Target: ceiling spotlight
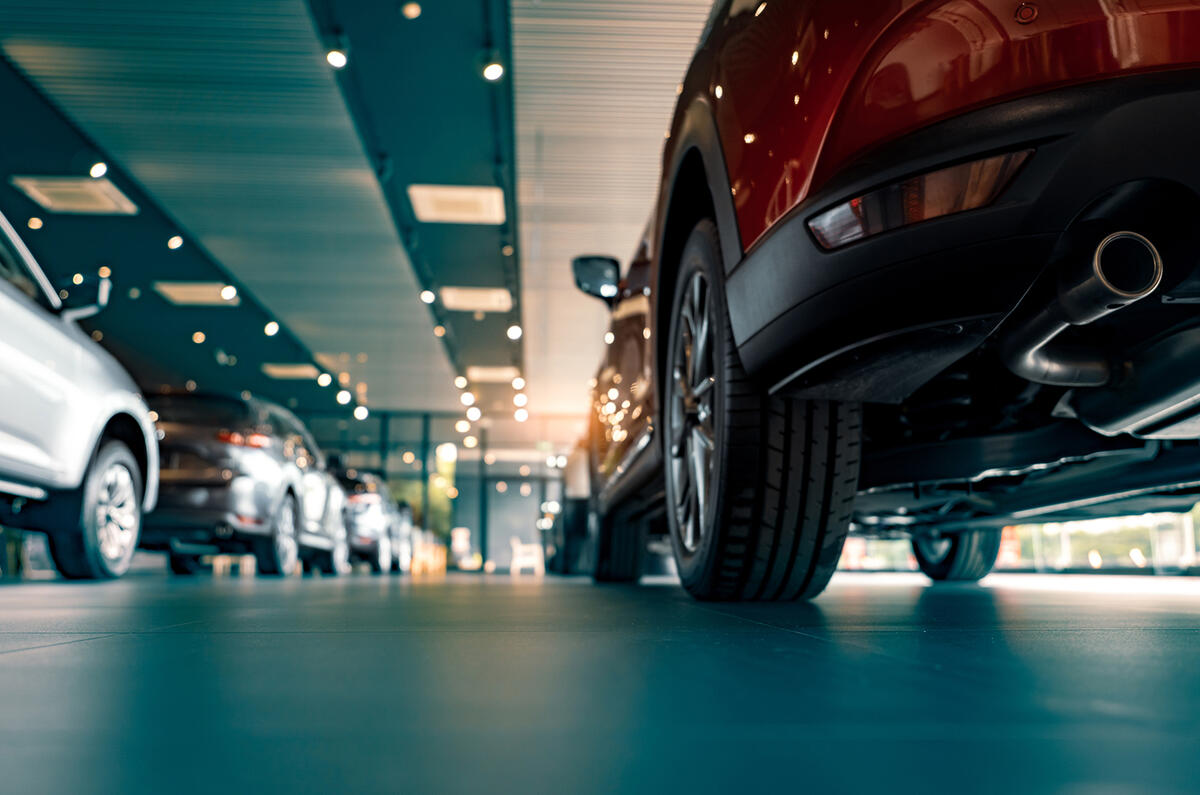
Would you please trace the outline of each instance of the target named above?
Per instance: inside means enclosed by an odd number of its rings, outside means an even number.
[[[482,73],[484,78],[490,82],[494,82],[500,80],[504,74],[504,66],[500,63],[496,61],[492,61],[485,65]]]
[[[456,432],[463,433],[467,433],[470,429],[470,423],[466,420],[458,420],[455,424],[455,428]]]
[[[201,344],[205,341],[206,337],[205,333],[201,331],[196,331],[192,336],[192,341],[197,344]]]
[[[528,397],[525,393],[517,392],[513,397],[513,404],[518,407],[522,407],[527,405],[528,401]]]
[[[337,402],[342,405],[346,405],[351,401],[352,397],[351,393],[347,390],[338,390],[336,397]]]
[[[552,469],[556,467],[556,463],[557,459],[554,455],[551,455],[546,458],[546,466]]]
[[[434,326],[434,332],[435,336],[440,338],[445,336],[446,331],[445,327],[441,325]]]
[[[566,467],[567,463],[567,456],[559,454],[556,460],[557,467],[561,469]]]
[[[615,338],[613,332],[609,331],[604,334],[604,342],[611,345],[614,341]]]
[[[452,443],[447,442],[439,445],[435,448],[435,455],[438,460],[447,463],[452,462],[457,460],[457,447]]]
[[[523,408],[517,408],[514,413],[514,419],[518,422],[525,422],[528,418],[529,415],[527,409]]]
[[[413,20],[419,17],[422,11],[420,4],[416,2],[407,2],[401,7],[401,12],[406,19]]]
[[[326,59],[330,66],[336,69],[342,69],[347,65],[348,61],[347,55],[343,50],[337,49],[330,49],[326,55]]]
[[[179,249],[183,244],[183,237],[176,235],[169,238],[167,242],[167,247],[172,250]]]
[[[421,301],[427,304],[432,304],[436,299],[436,294],[430,290],[422,290],[419,297]]]
[[[495,464],[496,460],[497,460],[495,454],[489,452],[484,455],[484,461],[488,466]]]
[[[102,266],[98,269],[97,273],[100,278],[110,278],[112,273],[110,266]]]
[[[520,390],[524,389],[526,385],[526,380],[522,377],[518,376],[512,380],[511,385],[514,390]]]
[[[267,336],[275,336],[279,332],[280,328],[279,324],[274,321],[269,321],[264,327],[264,334]]]
[[[469,407],[466,412],[467,419],[473,422],[478,421],[481,417],[481,411],[478,406]]]
[[[475,436],[469,435],[463,438],[463,446],[467,448],[475,448],[478,444],[478,440]]]
[[[329,386],[332,382],[332,376],[328,373],[322,372],[317,378],[317,382],[319,386],[324,387]]]
[[[460,394],[460,402],[465,406],[472,406],[476,401],[476,396],[471,392],[467,391]]]
[[[75,273],[72,278],[72,283],[75,285],[81,285],[83,281],[83,275],[80,273]]]
[[[37,217],[30,217],[27,222],[28,229],[35,230],[42,228],[43,222],[41,218]]]
[[[369,411],[367,407],[359,404],[354,410],[353,415],[355,419],[361,421],[366,419],[369,415]]]
[[[461,375],[454,378],[454,383],[455,387],[460,389],[464,389],[468,386],[468,381],[466,377]]]
[[[521,338],[523,331],[520,325],[514,324],[509,326],[506,333],[508,338],[515,341]]]
[[[89,175],[93,178],[97,179],[103,177],[107,172],[108,168],[105,162],[96,162],[89,168]]]
[[[226,285],[220,289],[220,297],[226,301],[232,301],[237,297],[238,293],[237,288],[233,285]]]

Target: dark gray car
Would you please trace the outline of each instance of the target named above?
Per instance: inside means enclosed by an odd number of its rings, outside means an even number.
[[[150,398],[160,433],[161,467],[158,509],[146,517],[142,547],[169,552],[171,571],[182,574],[195,572],[200,555],[222,552],[255,554],[260,574],[288,575],[300,567],[340,574],[348,568],[348,552],[344,520],[345,493],[327,469],[323,456],[304,424],[286,409],[262,399],[181,393]]]

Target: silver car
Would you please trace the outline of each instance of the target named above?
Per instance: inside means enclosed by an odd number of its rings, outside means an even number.
[[[121,365],[77,326],[77,321],[97,313],[106,305],[111,283],[104,279],[72,285],[66,299],[60,297],[8,220],[0,214],[0,525],[47,532],[52,556],[62,576],[75,579],[115,578],[127,571],[139,540],[143,514],[155,507],[159,467],[154,424],[134,382]]]

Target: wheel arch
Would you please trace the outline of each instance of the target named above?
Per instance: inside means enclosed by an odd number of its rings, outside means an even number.
[[[158,462],[157,445],[154,440],[146,435],[146,431],[133,415],[123,411],[119,411],[109,418],[102,429],[93,452],[93,459],[105,441],[111,440],[120,441],[128,447],[139,467],[143,486],[143,499],[145,510],[151,510],[156,500],[158,477]]]

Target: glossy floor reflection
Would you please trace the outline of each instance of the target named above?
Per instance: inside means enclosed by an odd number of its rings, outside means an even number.
[[[423,582],[362,576],[337,580],[174,580],[147,574],[108,584],[22,583],[0,587],[0,792],[444,792],[787,791],[1153,793],[1196,792],[1200,781],[1200,581],[1141,578],[992,576],[984,587],[929,587],[916,575],[841,575],[814,605],[695,604],[672,585],[598,588],[585,581],[462,577]]]

